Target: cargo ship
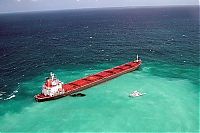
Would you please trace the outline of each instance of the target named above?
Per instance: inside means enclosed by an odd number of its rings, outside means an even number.
[[[139,68],[142,62],[137,55],[137,59],[133,61],[120,65],[110,69],[105,70],[101,72],[76,80],[65,84],[58,79],[57,79],[53,73],[50,73],[50,75],[46,80],[42,88],[42,92],[39,94],[35,95],[35,100],[38,102],[42,102],[57,99],[63,97],[68,96],[72,94],[83,90],[99,84],[107,81],[117,77],[124,74],[128,73]]]

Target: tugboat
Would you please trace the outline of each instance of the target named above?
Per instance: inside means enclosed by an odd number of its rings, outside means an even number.
[[[142,62],[137,55],[137,59],[135,60],[113,68],[105,70],[101,72],[76,80],[65,84],[59,80],[55,77],[55,74],[51,73],[50,74],[49,78],[47,78],[42,88],[42,92],[39,94],[35,95],[35,99],[37,102],[41,102],[45,101],[52,100],[66,96],[79,92],[83,90],[112,79],[124,74],[128,73],[135,70],[139,68]]]
[[[130,94],[129,93],[129,97],[137,97],[142,96],[147,93],[142,93],[136,90],[137,91],[135,91]]]

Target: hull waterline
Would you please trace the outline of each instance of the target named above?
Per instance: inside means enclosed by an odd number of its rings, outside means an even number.
[[[142,62],[141,60],[137,60],[139,61],[135,61],[124,64],[107,70],[100,72],[96,74],[91,75],[80,79],[69,83],[67,83],[63,85],[64,92],[63,94],[59,94],[52,96],[46,96],[43,94],[41,94],[35,95],[35,100],[38,102],[42,102],[46,101],[53,100],[64,97],[69,95],[83,90],[99,84],[110,80],[117,77],[135,70],[139,68]]]

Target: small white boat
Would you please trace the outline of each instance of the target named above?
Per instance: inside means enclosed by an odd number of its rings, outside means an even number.
[[[136,90],[137,91],[135,91],[130,94],[129,93],[129,97],[137,97],[142,96],[147,93],[142,93]]]

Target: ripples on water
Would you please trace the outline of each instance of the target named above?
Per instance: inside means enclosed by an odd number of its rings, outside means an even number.
[[[52,119],[67,123],[69,131],[78,131],[73,124],[79,123],[81,129],[96,131],[103,130],[101,126],[98,130],[98,125],[94,125],[92,130],[89,128],[93,122],[83,124],[73,118],[78,114],[73,109],[77,109],[77,104],[80,106],[78,111],[84,120],[90,115],[84,110],[93,107],[91,119],[102,123],[108,131],[114,131],[118,125],[122,118],[113,116],[114,112],[106,109],[111,107],[122,115],[130,125],[124,125],[120,131],[133,131],[133,124],[136,131],[140,131],[149,124],[145,131],[155,131],[158,127],[158,131],[168,131],[175,126],[181,129],[175,131],[189,131],[189,129],[196,129],[197,110],[197,103],[193,101],[197,99],[199,80],[199,76],[197,71],[199,71],[199,28],[198,7],[181,7],[177,8],[165,7],[160,8],[128,9],[111,9],[64,11],[37,13],[0,14],[0,100],[3,104],[0,105],[1,110],[0,115],[8,114],[1,119],[2,127],[5,131],[29,131],[34,127],[46,131],[38,121],[41,117],[47,120],[46,115],[39,116],[38,114],[48,114],[52,110],[56,108],[62,107],[61,115],[55,115]],[[97,97],[92,93],[92,89],[88,89],[88,94],[85,101],[79,102],[68,99],[67,103],[63,99],[51,103],[41,104],[35,104],[33,96],[39,92],[44,78],[50,71],[54,71],[62,81],[68,82],[76,79],[129,61],[135,58],[136,54],[139,54],[143,61],[142,67],[136,72],[127,74],[122,78],[118,78],[110,82],[101,86],[97,86],[100,95],[106,95],[107,97]],[[135,85],[149,94],[143,99],[132,101],[126,99],[129,91],[130,93]],[[179,115],[180,120],[186,120],[191,118],[191,120],[180,125],[178,120],[173,121],[174,115]],[[17,123],[26,117],[28,124],[25,126]],[[133,111],[136,115],[132,116],[126,116]],[[171,102],[177,102],[176,107],[172,106]],[[24,108],[31,105],[35,106],[30,109]],[[146,117],[141,114],[141,110],[146,113]],[[166,118],[171,121],[166,126]],[[54,128],[48,123],[48,129]],[[168,114],[163,116],[158,111]],[[151,105],[153,111],[149,110],[149,105]],[[58,129],[66,129],[66,125]],[[92,106],[98,104],[101,108]],[[142,124],[137,122],[142,118]],[[122,106],[126,109],[119,110]],[[16,117],[15,112],[20,112]],[[61,102],[65,102],[65,108]],[[110,117],[114,118],[114,124]],[[13,123],[6,124],[12,120]],[[65,109],[69,112],[66,115]],[[118,90],[113,92],[113,88]],[[35,114],[34,119],[31,114]],[[63,119],[67,115],[67,120]],[[173,94],[174,90],[177,94]],[[107,120],[110,124],[106,124]],[[183,99],[184,103],[180,101]],[[48,107],[44,109],[43,106]],[[151,124],[155,122],[158,124]]]
[[[180,7],[178,8],[163,8],[131,9],[113,9],[70,11],[64,11],[37,13],[1,14],[0,19],[0,100],[4,102],[13,99],[20,100],[31,99],[33,103],[33,97],[38,91],[43,81],[43,77],[47,75],[50,71],[57,71],[61,78],[68,81],[63,74],[65,74],[73,80],[79,77],[83,76],[127,62],[135,58],[136,54],[139,54],[143,61],[143,65],[141,69],[143,73],[164,78],[178,78],[187,79],[196,85],[200,84],[197,72],[199,64],[199,28],[198,7]]]
[[[198,66],[198,17],[196,15],[197,7],[187,7],[189,8],[144,9],[104,10],[97,10],[93,13],[86,10],[82,12],[72,11],[62,11],[47,13],[33,13],[9,14],[1,15],[0,28],[1,28],[0,57],[1,91],[6,92],[10,95],[15,90],[18,83],[22,82],[41,73],[47,72],[52,68],[58,68],[81,65],[86,66],[101,63],[106,63],[125,62],[131,59],[138,53],[145,62],[152,61],[156,62],[163,61],[167,63],[171,63],[190,66],[191,65]],[[176,12],[176,16],[171,12]]]

